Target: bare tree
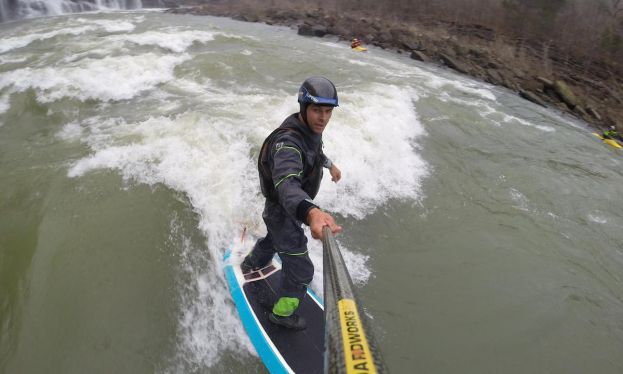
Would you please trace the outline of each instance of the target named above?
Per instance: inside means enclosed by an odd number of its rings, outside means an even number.
[[[612,16],[616,19],[619,17],[623,16],[623,0],[610,0],[610,9]]]

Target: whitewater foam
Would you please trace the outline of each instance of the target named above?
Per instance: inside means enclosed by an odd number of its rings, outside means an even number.
[[[96,19],[92,19],[78,18],[74,20],[79,23],[93,24],[98,26],[107,32],[113,33],[116,32],[129,32],[133,31],[137,26],[133,23],[128,21],[120,20]],[[141,20],[136,20],[139,22]]]
[[[514,188],[510,188],[510,196],[512,200],[517,204],[512,207],[524,211],[529,211],[529,209],[528,205],[529,201],[527,197],[522,193],[518,190]]]
[[[609,221],[605,218],[597,214],[591,214],[588,214],[588,219],[591,223],[592,222],[600,224],[604,224],[608,222]]]
[[[552,126],[538,125],[534,124],[528,121],[518,117],[506,114],[503,114],[503,121],[506,123],[510,123],[514,122],[524,126],[533,127],[542,131],[547,132],[556,132],[555,128],[551,127]]]
[[[189,54],[160,56],[153,53],[147,53],[142,55],[132,56],[107,57],[100,59],[87,58],[76,62],[72,66],[48,67],[39,69],[27,68],[12,71],[0,74],[0,88],[10,87],[17,92],[22,92],[30,88],[35,89],[37,93],[37,99],[41,102],[51,102],[66,97],[78,99],[82,101],[92,99],[105,101],[129,99],[160,84],[174,79],[174,68],[190,58]]]
[[[83,34],[89,31],[92,31],[96,28],[92,26],[81,26],[83,27],[65,28],[44,33],[34,33],[26,35],[0,39],[0,53],[4,53],[13,50],[25,47],[36,41],[43,41],[62,35],[71,35],[75,36]]]
[[[351,64],[361,66],[369,66],[370,64],[364,61],[353,59],[347,59],[347,61]]]
[[[167,49],[173,52],[179,53],[183,52],[196,42],[205,43],[214,39],[214,33],[203,31],[188,30],[184,31],[173,28],[162,31],[150,31],[138,34],[134,34],[114,35],[106,37],[108,43],[130,42],[140,45],[149,45],[156,46]]]
[[[323,206],[330,206],[332,210],[342,215],[361,219],[371,213],[389,199],[416,199],[420,197],[420,185],[422,180],[428,173],[427,165],[415,149],[415,140],[426,132],[417,117],[410,99],[412,94],[408,89],[385,85],[370,85],[367,89],[345,92],[343,96],[345,103],[343,108],[337,109],[331,122],[325,133],[325,152],[343,171],[343,179],[337,184],[331,182],[329,177],[323,180],[322,193],[317,200]]]
[[[0,65],[14,63],[18,63],[26,61],[28,58],[28,56],[0,56]]]
[[[58,134],[56,134],[59,138],[64,140],[71,141],[81,140],[83,133],[83,129],[78,122],[70,122],[64,126]]]

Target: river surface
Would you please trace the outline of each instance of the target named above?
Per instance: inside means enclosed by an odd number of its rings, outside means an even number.
[[[325,151],[343,171],[343,180],[335,185],[326,176],[316,203],[334,214],[345,229],[338,239],[388,366],[392,373],[623,373],[623,154],[598,140],[583,123],[520,99],[513,93],[373,47],[368,53],[352,53],[344,40],[300,37],[291,29],[210,17],[181,16],[154,12],[127,12],[68,15],[2,23],[0,34],[0,373],[253,373],[265,371],[243,329],[224,281],[222,255],[246,227],[254,238],[265,232],[255,159],[263,137],[297,109],[296,93],[301,82],[310,75],[325,75],[336,83],[341,100],[324,135]],[[312,288],[322,292],[321,243],[311,240],[310,250],[317,269]]]

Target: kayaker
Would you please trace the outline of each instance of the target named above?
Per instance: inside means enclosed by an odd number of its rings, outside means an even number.
[[[356,48],[361,46],[361,43],[357,38],[353,38],[351,41],[351,48]]]
[[[323,226],[328,226],[334,234],[343,230],[335,222],[333,217],[319,208],[312,200],[318,192],[323,174],[323,167],[328,169],[334,182],[341,180],[341,170],[322,152],[322,134],[330,119],[334,108],[338,106],[337,92],[332,82],[325,77],[310,77],[304,81],[298,92],[299,112],[288,116],[281,125],[266,138],[260,150],[258,165],[262,193],[266,199],[262,216],[267,228],[267,235],[256,242],[253,249],[241,265],[242,272],[246,273],[266,266],[277,252],[282,262],[282,281],[275,300],[264,300],[262,304],[271,308],[269,319],[272,323],[288,328],[298,330],[307,327],[304,318],[295,313],[301,300],[305,295],[314,275],[314,268],[308,254],[307,239],[301,225],[309,225],[313,239],[321,239]]]
[[[621,139],[621,137],[619,133],[617,131],[615,127],[616,126],[610,126],[608,130],[603,131],[602,136],[605,139]]]

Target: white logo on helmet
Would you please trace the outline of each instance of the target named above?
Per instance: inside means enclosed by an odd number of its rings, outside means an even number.
[[[305,89],[301,89],[298,94],[299,98],[299,100],[304,99],[302,100],[310,101],[314,103],[318,103],[319,102],[318,98],[312,95]]]

